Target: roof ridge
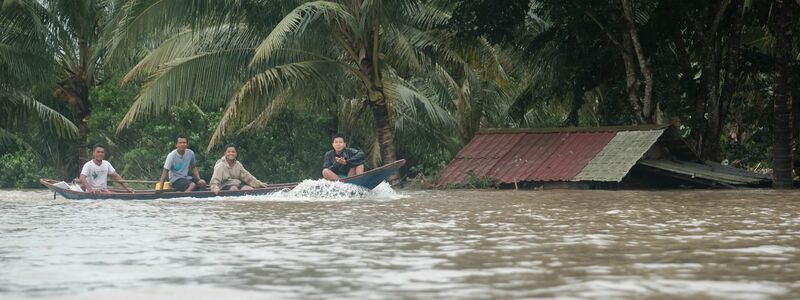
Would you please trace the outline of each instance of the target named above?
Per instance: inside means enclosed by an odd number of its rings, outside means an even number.
[[[647,124],[643,125],[610,126],[586,127],[573,127],[551,128],[489,128],[481,129],[477,134],[504,134],[527,133],[561,133],[584,132],[590,133],[593,132],[609,132],[632,131],[640,131],[664,129],[673,126],[668,124]]]

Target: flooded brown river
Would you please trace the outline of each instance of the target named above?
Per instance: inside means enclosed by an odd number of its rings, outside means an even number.
[[[722,191],[398,191],[385,188],[377,192],[332,197],[311,193],[286,193],[265,197],[198,200],[108,201],[69,201],[45,191],[0,191],[0,299],[471,299],[548,298],[589,299],[800,299],[800,192],[779,192],[768,190]]]

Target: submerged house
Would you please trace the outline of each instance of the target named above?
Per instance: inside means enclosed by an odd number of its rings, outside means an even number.
[[[769,176],[700,159],[685,142],[676,128],[668,125],[642,125],[636,126],[578,128],[521,129],[489,129],[480,131],[454,158],[443,171],[439,186],[463,185],[475,180],[493,180],[506,187],[600,188],[604,189],[633,188],[716,187],[723,188],[768,186],[772,180]]]

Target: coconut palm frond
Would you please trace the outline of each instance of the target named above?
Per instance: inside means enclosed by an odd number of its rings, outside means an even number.
[[[294,94],[287,92],[281,92],[270,101],[268,107],[262,109],[260,114],[257,116],[239,131],[242,132],[262,129],[269,125],[273,118],[282,110],[286,107],[290,99],[295,98]]]
[[[0,69],[4,70],[0,75],[5,83],[9,84],[26,86],[54,80],[54,63],[49,57],[36,53],[4,44],[0,43]]]
[[[413,24],[422,28],[428,29],[440,27],[446,25],[452,16],[450,13],[434,6],[424,4],[422,1],[416,0],[410,1],[397,1],[402,7],[402,13],[392,14],[389,16],[408,18],[408,21],[403,23]]]
[[[225,112],[209,144],[209,148],[216,144],[225,133],[229,132],[229,128],[244,124],[249,124],[253,126],[266,125],[275,113],[279,112],[287,103],[291,99],[295,98],[300,91],[318,93],[317,97],[321,96],[331,89],[312,90],[303,88],[309,84],[325,82],[338,77],[344,72],[350,72],[349,67],[337,61],[323,60],[305,61],[286,64],[267,69],[253,76],[242,85],[239,90],[229,101]]]
[[[0,12],[0,71],[0,85],[5,84],[16,86],[26,86],[54,80],[54,61],[47,51],[48,47],[47,38],[39,29],[44,27],[43,20],[39,15],[41,8],[39,3],[24,1],[12,2],[9,7],[4,7]]]
[[[483,77],[500,85],[505,85],[509,80],[509,75],[503,64],[500,51],[497,47],[491,45],[484,37],[478,39],[477,43],[474,47],[478,49],[479,53],[478,57],[481,60],[471,62],[470,66],[474,68],[482,71]]]
[[[41,120],[42,125],[49,127],[58,137],[75,138],[78,134],[78,129],[69,119],[58,112],[38,101],[29,95],[17,92],[5,93],[0,94],[0,101],[11,111],[10,118],[24,117],[30,114]]]
[[[348,24],[355,24],[354,17],[348,12],[340,4],[328,1],[315,1],[302,4],[284,17],[273,29],[270,33],[260,44],[257,48],[251,64],[252,65],[270,60],[271,56],[286,43],[290,36],[302,36],[309,25],[319,20],[323,17],[327,19],[337,19]]]
[[[193,40],[194,32],[188,29],[166,40],[157,48],[149,53],[136,64],[121,80],[121,84],[125,84],[138,77],[142,74],[148,74],[156,71],[164,65],[177,59],[191,55],[194,49],[194,45]]]
[[[172,106],[194,103],[204,106],[212,106],[221,105],[232,94],[243,79],[242,69],[244,69],[249,58],[252,54],[252,49],[232,49],[200,54],[172,61],[162,68],[158,70],[142,88],[134,103],[117,128],[119,132],[141,117],[162,114]]]
[[[254,31],[238,27],[221,26],[223,29],[216,27],[203,29],[198,31],[187,29],[164,41],[160,46],[149,53],[136,64],[123,78],[121,83],[125,84],[138,77],[153,73],[171,63],[182,58],[209,52],[227,49],[251,49],[255,47],[254,38]]]
[[[14,134],[8,131],[1,126],[0,127],[0,145],[6,145],[15,143],[17,139],[17,135]]]
[[[182,31],[188,26],[192,26],[196,28],[227,23],[226,21],[231,15],[232,6],[237,5],[238,2],[207,0],[138,0],[134,1],[124,1],[120,6],[121,11],[115,21],[121,24],[114,29],[113,39],[108,40],[109,46],[112,51],[111,58],[125,53],[130,49],[138,49],[143,42],[157,43],[171,36],[175,33]]]
[[[426,120],[429,126],[433,128],[444,128],[451,127],[455,123],[451,114],[434,99],[426,95],[420,91],[413,85],[399,77],[392,76],[387,78],[385,85],[385,92],[387,96],[393,103],[399,118],[408,118],[414,120]]]
[[[390,65],[394,66],[404,73],[414,74],[422,72],[424,63],[419,56],[420,52],[415,45],[415,38],[419,36],[421,32],[417,30],[412,30],[407,27],[399,27],[391,25],[386,28],[385,46],[384,51],[387,55]]]

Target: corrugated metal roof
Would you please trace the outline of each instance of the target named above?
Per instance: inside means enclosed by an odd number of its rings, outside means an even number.
[[[511,183],[521,181],[568,181],[581,171],[584,167],[614,136],[614,132],[605,132],[603,133],[527,133],[518,143],[496,166],[490,175],[506,183]]]
[[[687,176],[697,177],[727,185],[761,184],[770,181],[770,177],[709,162],[701,162],[682,139],[675,128],[662,125],[650,126],[549,129],[507,129],[483,130],[467,145],[463,148],[443,171],[440,185],[466,183],[471,171],[476,177],[493,177],[504,183],[526,181],[583,181],[620,182],[638,162],[643,168],[653,168]],[[657,142],[679,161],[661,159],[643,158]]]
[[[505,183],[511,183],[521,181],[569,181],[582,170],[591,159],[615,136],[615,131],[590,133],[584,132],[514,133],[487,133],[483,132],[475,137],[465,148],[461,150],[442,173],[442,179],[440,185],[463,183],[468,179],[470,170],[477,178],[486,176],[496,178]]]
[[[756,173],[711,162],[707,162],[704,164],[683,161],[651,160],[646,159],[640,161],[638,164],[692,177],[697,177],[718,182],[734,185],[758,185],[771,181],[770,176]]]
[[[479,177],[487,176],[491,170],[503,156],[511,150],[525,134],[504,134],[502,135],[480,134],[474,137],[472,141],[461,150],[442,173],[442,178],[440,182],[443,184],[452,183],[462,183],[468,179],[470,171]]]
[[[624,131],[616,133],[616,135],[586,166],[581,172],[574,177],[573,181],[591,181],[620,182],[623,178],[643,155],[653,146],[664,131],[662,128],[657,130],[633,131]]]

